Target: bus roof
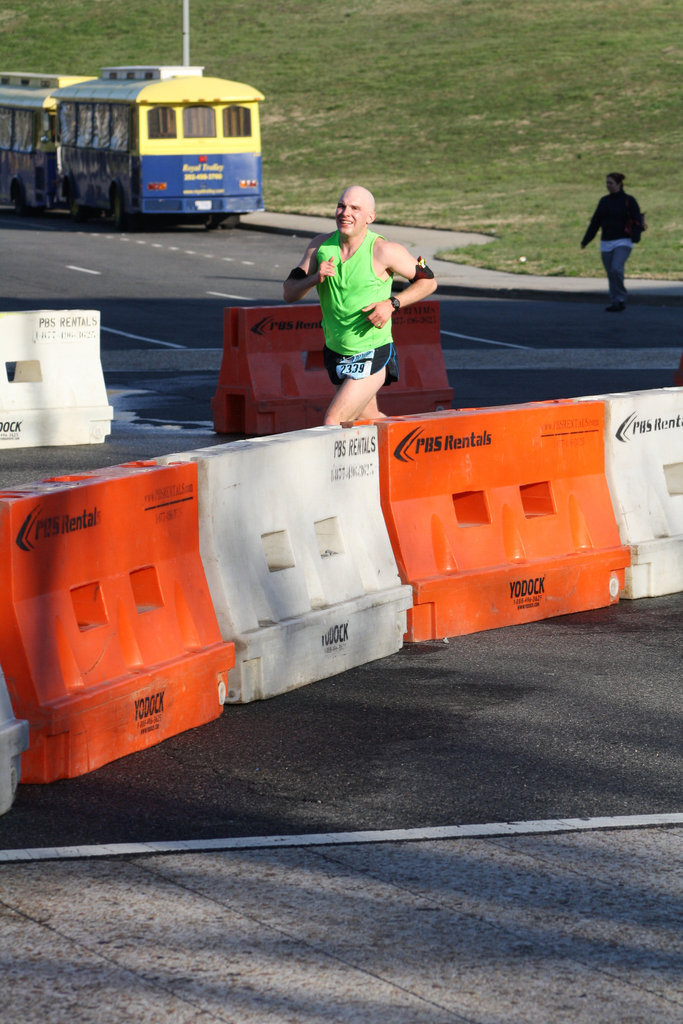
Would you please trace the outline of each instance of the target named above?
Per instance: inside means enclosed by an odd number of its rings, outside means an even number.
[[[203,76],[204,66],[174,65],[125,65],[104,67],[100,70],[102,79],[119,80],[166,80],[174,77]]]
[[[16,107],[24,107],[34,109],[42,107],[54,106],[52,96],[57,88],[83,82],[89,80],[84,76],[60,75],[14,72],[0,72],[0,102]]]
[[[34,72],[0,71],[0,85],[6,85],[35,88],[56,88],[87,80],[94,76],[82,76]]]
[[[198,103],[224,103],[258,101],[265,99],[263,94],[252,86],[219,78],[196,76],[191,75],[160,80],[115,80],[99,78],[86,81],[56,90],[55,94],[59,100],[83,100],[133,102],[139,104],[167,103],[171,104]]]

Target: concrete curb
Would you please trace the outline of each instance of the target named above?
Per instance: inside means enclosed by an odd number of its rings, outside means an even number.
[[[492,271],[436,259],[435,252],[471,244],[487,244],[490,239],[486,236],[463,232],[454,232],[384,224],[378,222],[376,228],[388,237],[401,242],[426,258],[438,278],[440,294],[552,301],[568,301],[605,303],[608,299],[606,279],[602,278],[548,278]],[[242,216],[240,229],[305,238],[312,238],[333,228],[332,218],[264,212]],[[669,281],[629,278],[627,283],[632,305],[683,306],[683,281]]]

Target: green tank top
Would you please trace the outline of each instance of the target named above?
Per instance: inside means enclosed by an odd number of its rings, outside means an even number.
[[[374,245],[379,235],[368,230],[360,247],[346,262],[341,261],[339,232],[335,231],[319,248],[317,254],[318,266],[322,261],[334,258],[336,273],[334,277],[327,277],[317,286],[322,312],[322,323],[326,344],[331,349],[343,355],[350,355],[376,349],[392,341],[391,319],[379,330],[367,320],[367,314],[362,312],[363,308],[373,303],[388,299],[392,289],[392,277],[383,282],[374,272],[372,261]]]

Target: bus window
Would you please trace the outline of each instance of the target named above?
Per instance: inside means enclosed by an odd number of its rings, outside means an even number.
[[[183,133],[185,138],[216,138],[216,131],[215,112],[213,108],[205,106],[184,107],[183,114]]]
[[[40,140],[43,145],[54,145],[56,140],[56,118],[55,114],[44,110],[41,115]]]
[[[30,110],[16,110],[14,117],[14,134],[13,147],[16,151],[23,152],[31,152],[33,148],[34,125],[33,112]]]
[[[93,146],[101,148],[109,148],[110,142],[110,105],[102,103],[94,103],[94,121]]]
[[[223,113],[223,133],[224,137],[250,137],[252,134],[251,121],[251,112],[249,108],[235,105],[224,108]]]
[[[128,148],[128,135],[129,109],[127,105],[121,104],[112,104],[112,110],[111,131],[110,148],[114,150],[119,150],[126,151]]]
[[[12,123],[12,113],[11,109],[4,107],[0,107],[0,149],[11,149]]]
[[[93,142],[93,105],[81,103],[77,105],[77,138],[76,145],[80,148],[88,148],[92,146]]]
[[[177,137],[175,109],[169,107],[159,107],[151,109],[148,113],[148,139],[174,139]]]
[[[69,102],[63,102],[59,104],[58,112],[59,120],[59,131],[61,143],[67,146],[75,145],[76,139],[76,107],[75,103]]]

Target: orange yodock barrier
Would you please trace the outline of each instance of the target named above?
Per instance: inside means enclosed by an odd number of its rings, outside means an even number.
[[[378,421],[382,508],[402,580],[413,585],[413,609],[408,611],[406,640],[415,641],[453,636],[600,607],[616,602],[630,561],[629,549],[621,544],[605,476],[604,457],[604,403],[554,403],[448,412]]]
[[[196,464],[164,467],[140,463],[115,467],[88,475],[58,478],[0,493],[0,661],[16,715],[29,721],[29,749],[22,757],[22,782],[43,782],[78,776],[124,755],[147,748],[171,736],[219,717],[227,693],[228,673],[234,664],[234,644],[222,642],[199,551]]]
[[[257,308],[233,307],[224,309],[224,341],[222,361],[216,393],[212,400],[213,420],[215,432],[266,435],[320,425],[335,391],[323,366],[323,336],[319,304]],[[393,334],[399,358],[400,380],[381,391],[381,408],[392,416],[450,408],[454,391],[449,387],[440,341],[439,303],[425,300],[398,311],[393,317]]]

